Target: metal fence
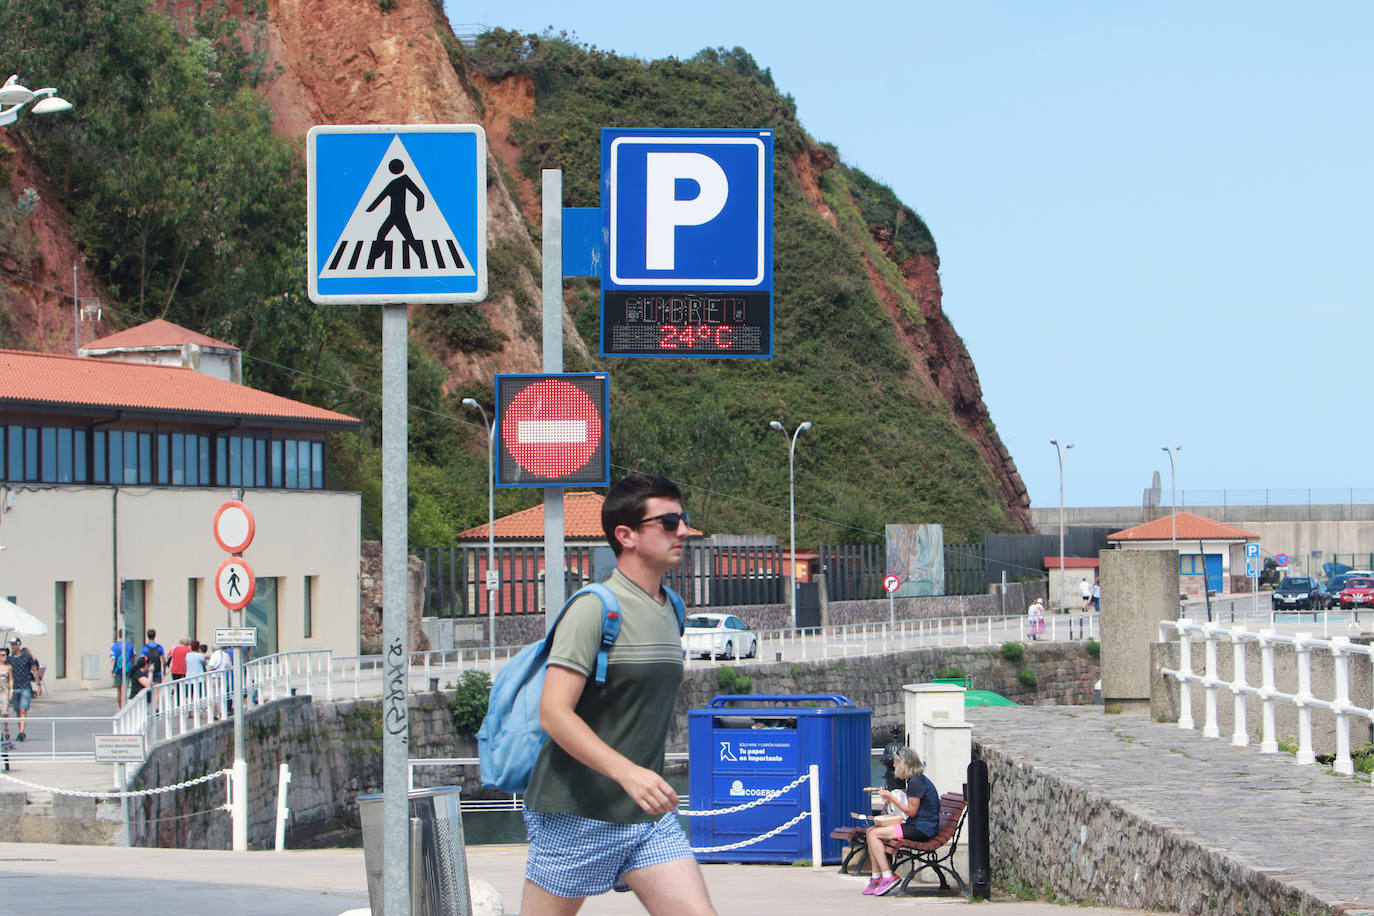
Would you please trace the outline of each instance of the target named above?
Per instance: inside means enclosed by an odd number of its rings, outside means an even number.
[[[680,565],[667,573],[666,580],[693,607],[721,607],[786,603],[787,557],[779,546],[699,545],[686,548]],[[488,563],[486,545],[412,549],[426,565],[424,616],[455,618],[486,615],[485,586]],[[824,576],[829,601],[883,598],[882,580],[888,568],[884,545],[830,545],[819,547],[820,574]],[[500,587],[493,594],[498,615],[537,613],[544,611],[544,559],[542,545],[496,546],[492,566],[499,574]],[[946,594],[980,594],[986,591],[988,559],[982,544],[951,544],[944,547]],[[599,547],[567,545],[565,549],[567,594],[600,577],[596,564]],[[603,562],[610,566],[609,548]]]

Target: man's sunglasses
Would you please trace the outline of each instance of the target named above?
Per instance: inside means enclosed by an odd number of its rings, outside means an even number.
[[[666,532],[675,532],[681,524],[687,524],[690,528],[690,515],[686,512],[670,512],[641,519],[635,527],[639,527],[648,522],[659,521]]]

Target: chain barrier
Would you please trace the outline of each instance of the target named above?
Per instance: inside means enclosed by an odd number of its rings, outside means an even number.
[[[697,811],[678,811],[678,815],[693,817],[706,817],[736,813],[773,800],[797,787],[808,780],[810,776],[809,772],[802,775],[788,785],[745,803],[724,809]]]
[[[811,815],[810,810],[805,810],[787,822],[764,834],[745,840],[731,844],[711,847],[692,847],[692,853],[713,853],[739,849],[771,838],[803,820]]]
[[[47,791],[57,795],[61,795],[108,800],[154,795],[174,791],[207,782],[230,774],[230,770],[221,770],[193,779],[172,785],[150,789],[127,791],[93,792],[45,786],[0,772],[0,779],[20,784],[36,790]]]

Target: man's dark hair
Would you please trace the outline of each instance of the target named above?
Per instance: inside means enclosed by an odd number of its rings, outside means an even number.
[[[147,639],[151,640],[155,639],[156,634],[156,630],[150,627],[147,631]]]
[[[608,491],[601,510],[603,529],[608,542],[617,557],[623,548],[615,536],[615,530],[620,524],[635,528],[644,516],[645,506],[648,500],[655,497],[682,501],[682,494],[677,485],[667,478],[659,475],[631,474],[612,485]]]

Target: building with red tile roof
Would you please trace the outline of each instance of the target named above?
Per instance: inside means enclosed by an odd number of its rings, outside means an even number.
[[[242,352],[238,347],[161,319],[156,319],[90,342],[78,350],[79,356],[124,362],[186,367],[220,379],[238,384],[242,382]]]
[[[342,413],[261,391],[206,373],[208,355],[239,352],[221,341],[165,322],[152,322],[91,343],[82,357],[0,349],[0,544],[7,548],[0,563],[6,595],[48,625],[49,633],[28,640],[52,678],[109,687],[108,665],[83,673],[82,657],[105,658],[118,631],[140,646],[149,627],[168,648],[184,636],[211,641],[216,626],[243,625],[258,629],[258,655],[294,649],[327,648],[346,654],[357,654],[361,501],[359,493],[329,489],[329,434],[356,432],[361,421]],[[226,555],[212,535],[215,510],[230,499],[242,501],[255,516],[254,538],[242,555],[257,577],[253,601],[242,612],[228,613],[216,598],[215,571]],[[163,361],[160,347],[177,357]]]
[[[601,508],[605,498],[603,494],[590,491],[575,491],[564,494],[564,536],[567,543],[588,543],[598,546],[606,544],[601,518]],[[514,542],[543,543],[545,531],[544,506],[542,502],[534,506],[494,520],[495,541],[506,543]],[[486,541],[488,528],[485,523],[458,533],[455,537],[460,541]],[[689,536],[700,537],[704,533],[692,527]]]
[[[1249,543],[1258,543],[1258,536],[1237,527],[1186,511],[1180,511],[1109,535],[1107,540],[1121,549],[1177,549],[1179,553],[1181,591],[1193,596],[1202,596],[1204,589],[1221,594],[1250,590],[1248,577],[1232,571],[1245,572],[1246,565],[1245,547]]]

